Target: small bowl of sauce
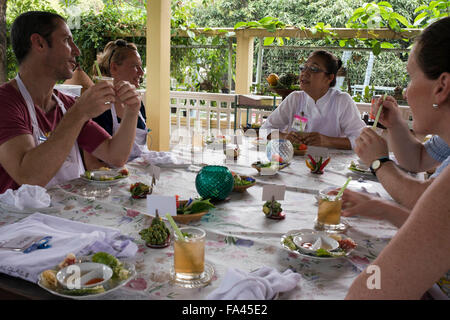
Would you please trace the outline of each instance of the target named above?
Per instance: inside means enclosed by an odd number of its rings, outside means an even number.
[[[90,262],[81,263],[70,265],[62,269],[58,272],[56,276],[58,281],[61,285],[70,289],[75,289],[95,287],[103,284],[108,281],[112,277],[113,273],[112,269],[108,266],[103,264]]]

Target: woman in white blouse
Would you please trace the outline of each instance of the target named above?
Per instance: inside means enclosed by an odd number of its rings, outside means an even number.
[[[309,145],[343,149],[352,149],[356,139],[365,125],[354,102],[349,94],[333,88],[336,83],[336,74],[343,63],[332,54],[323,50],[317,50],[310,55],[304,66],[300,66],[300,88],[304,91],[293,91],[272,113],[260,129],[266,129],[268,134],[273,130],[279,130],[279,136],[289,140],[294,143],[303,143]],[[302,117],[302,132],[295,130],[292,125],[296,116]]]

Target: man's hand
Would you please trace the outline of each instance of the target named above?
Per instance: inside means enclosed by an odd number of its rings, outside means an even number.
[[[86,120],[97,117],[98,116],[110,108],[112,103],[116,102],[115,93],[113,87],[111,84],[105,81],[100,81],[100,82],[91,87],[84,92],[76,101],[73,107],[80,111]]]
[[[362,131],[359,137],[354,141],[356,142],[355,151],[359,157],[365,164],[369,166],[373,161],[382,157],[387,157],[389,154],[387,143],[384,139],[377,134],[372,128],[366,127]]]

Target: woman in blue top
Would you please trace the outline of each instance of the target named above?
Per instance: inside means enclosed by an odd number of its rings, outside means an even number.
[[[109,42],[102,53],[98,55],[97,59],[102,75],[108,76],[114,78],[114,83],[124,80],[129,82],[138,88],[143,75],[142,62],[135,44],[127,42],[124,40],[120,39],[118,40]],[[116,100],[116,103],[108,110],[93,120],[103,127],[109,134],[113,135],[119,128],[124,109],[121,102]],[[135,141],[131,152],[128,161],[130,161],[140,156],[147,143],[147,135],[149,131],[146,125],[145,106],[141,103],[140,113],[138,118]],[[84,158],[85,166],[87,170],[97,169],[106,165],[95,157],[88,153],[84,153]]]

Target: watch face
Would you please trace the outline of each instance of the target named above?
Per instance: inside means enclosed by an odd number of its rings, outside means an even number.
[[[371,166],[373,170],[377,170],[380,166],[381,164],[380,160],[377,160],[373,161]]]

